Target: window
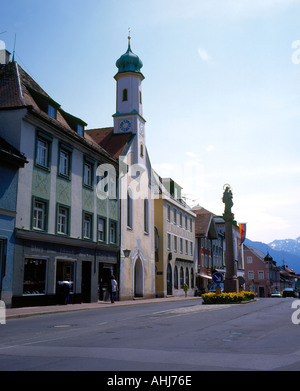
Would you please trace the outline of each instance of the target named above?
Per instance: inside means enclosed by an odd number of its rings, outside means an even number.
[[[185,228],[187,231],[187,223],[188,225],[187,220],[187,216],[185,216]]]
[[[248,271],[248,279],[253,280],[254,278],[254,271]]]
[[[177,211],[174,207],[174,224],[177,224]]]
[[[170,250],[171,250],[171,234],[168,233],[167,236],[167,249]]]
[[[117,199],[117,182],[116,171],[114,170],[110,170],[109,173],[109,197],[112,201],[112,199]]]
[[[64,287],[58,283],[62,281],[67,281],[72,282],[72,284],[70,290],[71,293],[75,292],[75,262],[73,261],[57,260],[56,273],[56,292],[59,293],[64,293]]]
[[[145,233],[149,233],[149,201],[148,199],[144,199],[144,231]]]
[[[36,230],[45,231],[46,229],[47,208],[47,204],[46,202],[35,199],[34,198],[33,205],[33,221],[32,228]]]
[[[174,271],[174,289],[178,289],[178,270],[177,266],[175,266]]]
[[[170,221],[170,217],[171,211],[170,205],[167,205],[167,221]]]
[[[181,237],[179,241],[180,243],[180,252],[182,255],[183,251],[183,240]]]
[[[87,239],[92,240],[92,219],[93,221],[92,215],[88,213],[84,213],[83,224],[83,235],[84,239]]]
[[[48,106],[48,115],[54,119],[56,119],[56,110],[53,106],[49,105]]]
[[[59,171],[59,173],[65,176],[69,176],[69,153],[63,150],[61,150],[60,153]]]
[[[186,277],[186,281],[185,281],[188,286],[189,286],[189,272],[188,268],[186,268],[185,277]]]
[[[99,217],[98,220],[98,241],[102,241],[102,242],[106,241],[106,219]]]
[[[208,256],[209,255],[205,254],[205,267],[208,267]]]
[[[187,256],[188,252],[188,240],[185,240],[185,253]]]
[[[142,104],[142,93],[143,92],[139,91],[139,96],[140,104]]]
[[[193,242],[190,242],[190,255],[193,256]]]
[[[110,243],[116,244],[117,242],[117,223],[114,221],[110,221]]]
[[[248,256],[247,258],[247,262],[248,264],[252,264],[253,260],[252,256]]]
[[[127,89],[123,89],[122,94],[122,101],[128,101],[128,90]]]
[[[51,153],[52,137],[47,134],[44,132],[37,130],[36,134],[35,153],[35,164],[37,167],[49,170],[51,166]]]
[[[127,224],[128,228],[133,228],[133,201],[131,196],[128,190],[127,195]]]
[[[69,208],[60,206],[58,206],[57,219],[57,233],[59,234],[63,234],[67,235],[69,232]]]
[[[92,176],[93,168],[92,164],[88,162],[84,162],[84,166],[83,171],[84,169],[83,176],[83,184],[86,186],[92,187],[93,182],[92,181]]]
[[[46,267],[47,261],[44,259],[33,259],[29,258],[25,259],[24,268],[23,295],[30,295],[45,294],[46,286]]]
[[[49,147],[47,141],[40,139],[38,139],[37,144],[37,154],[36,163],[42,166],[47,167],[48,167],[49,161]]]
[[[77,133],[81,136],[83,137],[84,131],[84,129],[82,125],[77,124]]]
[[[184,272],[182,266],[180,269],[180,288],[183,289],[184,283]]]
[[[190,230],[192,233],[193,220],[194,219],[190,218]]]
[[[177,252],[177,238],[178,237],[174,236],[174,252]]]
[[[182,212],[180,212],[179,217],[179,224],[181,228],[182,226],[182,219],[183,217]]]
[[[258,271],[258,279],[260,280],[264,280],[264,271]]]

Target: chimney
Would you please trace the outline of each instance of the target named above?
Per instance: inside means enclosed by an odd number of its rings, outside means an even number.
[[[2,49],[1,51],[0,49],[0,65],[5,65],[9,63],[10,51],[9,53],[6,49]]]

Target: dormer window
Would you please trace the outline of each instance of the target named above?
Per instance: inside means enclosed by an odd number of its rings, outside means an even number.
[[[84,129],[82,125],[77,124],[77,133],[81,136],[83,137]]]
[[[56,119],[56,110],[53,106],[49,105],[48,106],[48,114],[51,118]]]

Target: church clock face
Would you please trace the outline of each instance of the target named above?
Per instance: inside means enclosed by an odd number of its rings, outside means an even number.
[[[119,127],[121,132],[127,132],[131,130],[131,121],[127,119],[120,121]]]

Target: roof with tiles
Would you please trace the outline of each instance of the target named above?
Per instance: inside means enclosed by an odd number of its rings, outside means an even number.
[[[121,156],[123,152],[129,141],[131,141],[134,136],[132,133],[116,134],[113,133],[114,129],[113,127],[105,127],[107,128],[90,129],[86,130],[86,134],[92,137],[94,141],[111,154],[111,156],[117,159]]]
[[[90,135],[85,132],[84,137],[80,136],[77,132],[77,125],[86,126],[87,124],[81,119],[66,112],[61,108],[60,104],[53,100],[42,88],[20,65],[15,62],[9,62],[9,64],[0,64],[0,110],[18,109],[27,108],[33,114],[38,116],[48,123],[56,127],[75,138],[78,141],[92,148],[106,157],[111,159],[112,155],[97,143]],[[48,113],[48,104],[56,109],[56,118],[52,118]]]
[[[197,236],[206,237],[217,238],[217,233],[214,222],[213,217],[213,213],[209,211],[204,208],[199,206],[200,207],[195,207],[191,210],[196,214],[195,225],[195,232]]]

